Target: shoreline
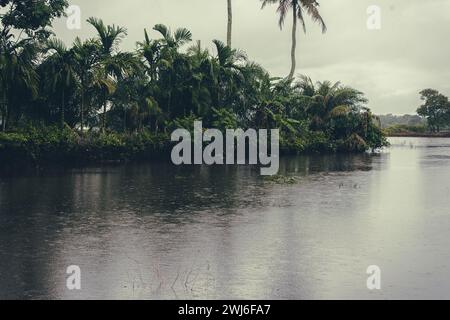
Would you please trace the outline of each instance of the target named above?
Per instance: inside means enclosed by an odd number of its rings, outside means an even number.
[[[164,133],[158,134],[152,133],[146,130],[132,133],[90,133],[81,135],[70,129],[59,130],[52,127],[44,127],[42,128],[31,128],[27,131],[21,132],[0,133],[0,165],[5,166],[32,167],[51,164],[69,164],[102,163],[106,162],[113,163],[159,159],[170,159],[173,150],[177,143],[172,141],[170,136]],[[300,137],[281,136],[279,142],[280,154],[285,155],[315,153],[362,153],[374,148],[356,134],[352,135],[346,139],[337,140],[323,134],[311,132]],[[383,137],[378,143],[381,147],[387,144]]]
[[[450,138],[450,132],[446,132],[444,133],[404,133],[390,134],[386,136],[389,138],[399,137],[412,138]]]

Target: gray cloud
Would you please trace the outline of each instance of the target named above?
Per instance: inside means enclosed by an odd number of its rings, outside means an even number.
[[[366,93],[370,101],[369,106],[377,113],[413,113],[420,103],[418,93],[421,89],[432,87],[450,95],[450,70],[449,66],[450,46],[448,39],[450,32],[450,0],[321,0],[321,12],[328,25],[328,32],[323,36],[318,27],[307,21],[307,35],[299,33],[298,60],[298,73],[306,74],[315,80],[326,80],[341,81]],[[163,23],[174,28],[182,26],[191,29],[195,39],[210,47],[213,39],[225,39],[226,27],[226,0],[131,0],[127,2],[112,0],[106,1],[72,0],[71,3],[81,7],[84,20],[91,16],[101,17],[108,24],[115,23],[128,28],[129,34],[122,45],[123,49],[131,50],[135,47],[135,43],[143,38],[143,28],[151,29],[156,23]],[[275,6],[260,10],[261,4],[259,0],[234,0],[234,46],[245,50],[252,59],[258,62],[275,75],[284,76],[288,74],[290,62],[290,20],[282,31],[278,27]],[[55,23],[56,34],[68,43],[77,36],[90,37],[95,32],[84,22],[81,30],[68,30],[63,20]],[[369,5],[379,5],[382,10],[382,30],[372,32],[366,28],[367,15],[366,11]]]

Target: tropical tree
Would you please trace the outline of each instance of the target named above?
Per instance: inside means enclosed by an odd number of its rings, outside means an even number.
[[[310,78],[305,76],[301,76],[300,80],[295,83],[295,87],[299,90],[307,103],[306,111],[311,118],[313,126],[317,128],[323,127],[333,114],[337,114],[346,110],[363,107],[367,101],[363,93],[350,87],[344,86],[339,82],[333,83],[329,81],[317,82],[315,85]]]
[[[282,30],[286,17],[290,9],[292,10],[293,19],[292,32],[291,64],[291,69],[288,78],[293,79],[296,69],[296,58],[297,36],[297,25],[299,20],[306,34],[306,26],[304,16],[305,13],[310,16],[313,21],[318,23],[322,29],[322,32],[325,33],[327,29],[326,25],[318,10],[319,4],[316,0],[262,0],[262,8],[270,4],[278,3],[278,7],[277,11],[279,14],[279,25]]]
[[[2,0],[0,3],[0,43],[0,88],[2,91],[0,99],[0,103],[2,120],[2,130],[6,130],[12,112],[11,108],[16,101],[24,98],[24,94],[31,93],[34,98],[37,94],[38,78],[35,68],[37,63],[37,58],[39,43],[43,43],[52,33],[50,29],[52,20],[62,16],[68,4],[67,0],[36,0],[32,1],[26,0]]]
[[[192,33],[188,29],[184,28],[180,28],[176,29],[174,33],[171,32],[170,28],[169,28],[163,24],[156,24],[153,29],[158,32],[163,36],[163,42],[165,45],[165,49],[174,53],[175,50],[177,50],[184,45],[192,41]]]
[[[214,63],[210,55],[209,51],[201,46],[201,42],[197,40],[197,43],[193,45],[188,49],[188,53],[192,72],[192,76],[190,80],[192,111],[196,114],[206,119],[211,112],[214,102],[214,91],[216,88],[216,78],[214,72]]]
[[[38,78],[35,68],[35,63],[37,56],[38,48],[35,42],[25,39],[18,41],[14,41],[14,37],[9,28],[1,30],[0,37],[0,89],[1,91],[0,100],[2,127],[2,131],[6,130],[8,121],[11,113],[11,108],[15,100],[21,97],[25,92],[30,92],[32,96],[36,96],[37,92]]]
[[[99,53],[99,60],[94,69],[94,87],[98,89],[103,110],[102,117],[101,126],[103,133],[106,129],[106,118],[108,106],[108,97],[116,90],[115,83],[118,77],[122,76],[128,71],[129,63],[134,59],[132,54],[118,52],[119,46],[124,37],[128,34],[125,28],[113,25],[105,25],[101,19],[91,17],[86,21],[95,28],[98,34],[98,40],[100,44]]]
[[[174,33],[166,26],[162,24],[156,24],[153,29],[161,34],[163,38],[158,42],[161,44],[160,51],[160,62],[159,66],[161,90],[164,94],[166,113],[169,117],[174,110],[172,110],[173,98],[174,94],[179,93],[184,93],[187,85],[185,75],[189,74],[190,66],[186,55],[180,53],[179,49],[186,44],[192,41],[192,34],[187,28],[177,28]]]
[[[217,53],[213,60],[214,64],[213,66],[214,70],[216,86],[217,101],[216,105],[220,108],[226,107],[235,96],[236,91],[241,83],[243,82],[242,71],[244,64],[247,60],[246,54],[240,50],[233,49],[222,42],[218,40],[213,40]],[[232,107],[230,104],[228,107]]]
[[[51,77],[52,89],[61,91],[60,118],[60,124],[63,129],[65,122],[66,91],[73,85],[76,85],[75,70],[75,59],[73,50],[67,48],[61,40],[53,38],[47,41],[46,50],[51,52],[51,56],[48,57],[46,62],[49,68],[49,77]]]
[[[94,66],[99,62],[99,55],[98,55],[100,44],[97,40],[91,39],[84,41],[77,37],[74,42],[73,47],[75,73],[78,79],[80,87],[80,129],[82,133],[84,132],[85,124],[86,103],[88,90],[92,87],[94,79]]]
[[[137,43],[138,51],[142,61],[142,64],[149,79],[153,83],[158,80],[158,72],[162,65],[161,50],[162,46],[162,42],[157,40],[151,40],[146,29],[144,29],[144,41]]]

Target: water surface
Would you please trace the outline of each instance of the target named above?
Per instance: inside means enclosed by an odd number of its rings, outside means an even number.
[[[0,178],[0,299],[345,299],[389,299],[450,298],[450,139],[395,138],[391,148],[377,155],[308,156],[283,158],[279,174],[295,177],[287,184],[261,178],[257,167],[177,167],[162,163],[126,165],[53,171],[36,174],[17,174]],[[77,264],[82,269],[82,291],[66,290],[66,267]],[[382,269],[382,291],[368,291],[366,268],[376,264]]]

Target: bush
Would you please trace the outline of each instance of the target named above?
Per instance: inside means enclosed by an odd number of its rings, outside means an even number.
[[[337,150],[341,152],[364,152],[369,149],[369,146],[363,138],[358,135],[358,134],[354,133],[349,137],[347,139],[338,141],[338,143]]]
[[[169,144],[169,139],[167,135],[156,135],[146,131],[133,134],[105,133],[86,133],[83,138],[68,128],[62,130],[54,127],[44,127],[40,128],[28,128],[19,133],[0,133],[0,163],[20,164],[29,163],[35,164],[44,163],[68,163],[102,161],[121,161],[147,159],[166,155]]]

